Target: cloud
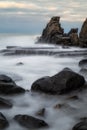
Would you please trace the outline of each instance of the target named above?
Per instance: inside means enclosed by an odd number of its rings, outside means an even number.
[[[43,24],[44,26],[52,16],[60,16],[62,22],[65,21],[68,23],[69,22],[80,22],[84,21],[84,20],[87,16],[87,1],[85,0],[52,0],[0,0],[0,28],[5,26],[6,28],[7,23],[4,21],[9,21],[9,25],[12,25],[16,27],[20,26],[21,29],[24,26],[30,26],[30,28],[34,26],[35,28],[37,25],[39,29],[39,23],[43,28]],[[15,19],[13,20],[17,23],[15,25],[14,21],[13,23],[11,19]],[[21,21],[21,25],[20,23]],[[14,22],[14,25],[13,24]],[[40,27],[41,29],[41,26]]]

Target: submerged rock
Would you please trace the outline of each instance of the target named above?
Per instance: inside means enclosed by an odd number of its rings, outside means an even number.
[[[14,118],[19,124],[27,128],[32,128],[30,129],[39,128],[47,127],[49,125],[44,121],[28,115],[16,115]]]
[[[43,108],[38,111],[36,113],[37,116],[44,116],[45,114],[45,108]]]
[[[16,85],[14,81],[9,77],[5,75],[0,75],[0,94],[7,94],[5,95],[10,94],[17,94],[25,92],[26,91],[22,88]]]
[[[0,97],[0,107],[1,109],[4,108],[2,109],[6,108],[4,109],[8,108],[12,108],[13,105],[12,104],[10,101]]]
[[[87,130],[87,121],[84,121],[77,123],[73,128],[72,130]]]
[[[4,115],[0,112],[0,130],[4,129],[9,126],[9,124],[7,120]]]
[[[65,94],[73,91],[76,90],[80,89],[85,83],[85,81],[84,77],[80,75],[75,72],[74,72],[70,69],[68,68],[63,69],[62,71],[55,75],[51,77],[45,77],[40,79],[36,81],[32,84],[31,89],[33,91],[37,91],[47,93],[56,95],[54,94]]]

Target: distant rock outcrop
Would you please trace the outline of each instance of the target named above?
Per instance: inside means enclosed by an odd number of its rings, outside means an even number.
[[[61,26],[60,21],[60,17],[54,16],[56,17],[52,17],[51,19],[44,30],[43,29],[42,35],[39,39],[38,42],[52,43],[56,44],[72,46],[76,46],[87,47],[87,18],[85,21],[82,26],[81,32],[80,33],[78,37],[78,28],[73,28],[68,32],[70,33],[66,33],[65,35],[64,30]]]
[[[81,30],[80,34],[79,35],[80,45],[84,47],[87,47],[87,17],[83,24]]]

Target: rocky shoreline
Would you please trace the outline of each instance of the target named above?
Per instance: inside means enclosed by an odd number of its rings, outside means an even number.
[[[69,68],[64,68],[62,71],[51,77],[47,76],[40,79],[39,79],[32,84],[31,89],[32,90],[28,91],[17,85],[16,84],[11,78],[5,75],[0,75],[0,109],[12,109],[13,105],[14,106],[11,100],[6,99],[6,97],[15,95],[19,96],[24,94],[28,92],[29,93],[33,93],[31,94],[37,93],[38,95],[42,95],[40,94],[44,93],[49,96],[53,95],[54,97],[57,95],[66,95],[69,97],[65,100],[70,100],[72,101],[79,100],[78,93],[83,93],[81,92],[87,89],[87,82],[86,82],[84,77],[81,75],[73,71]],[[23,114],[20,113],[14,116],[12,120],[16,123],[16,122],[24,128],[31,129],[37,129],[42,128],[49,129],[50,125],[46,121],[41,119],[40,117],[44,117],[44,116],[46,113],[46,108],[43,108],[36,112],[36,113],[34,116]],[[87,128],[87,118],[85,117],[81,117],[81,122],[80,119],[79,119],[76,125],[72,128],[70,129],[75,130],[86,130]],[[10,124],[10,123],[5,115],[1,112],[0,113],[0,129],[2,130],[6,128],[9,128]],[[64,104],[58,104],[60,103],[53,105],[54,110],[67,108],[70,109],[71,109],[69,105],[62,103]],[[79,61],[79,66],[83,69],[85,68],[86,70],[87,61],[86,59]],[[70,93],[73,93],[72,96],[69,96]],[[77,93],[77,95],[74,94]],[[4,98],[2,97],[5,96]],[[55,101],[54,103],[56,103]],[[38,117],[39,116],[39,119]]]
[[[38,39],[37,43],[46,43],[51,44],[49,43],[53,44],[67,46],[74,46],[87,47],[87,19],[84,21],[82,26],[81,29],[80,33],[78,35],[78,28],[74,28],[70,29],[71,30],[67,33],[64,32],[64,30],[61,26],[60,21],[60,17],[55,16],[54,18],[53,16],[46,26],[42,33],[42,34]]]

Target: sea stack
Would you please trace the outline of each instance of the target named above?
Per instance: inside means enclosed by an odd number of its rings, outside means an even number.
[[[87,17],[83,24],[80,32],[79,37],[80,45],[84,47],[87,47]]]
[[[39,39],[38,42],[43,43],[50,43],[60,45],[70,46],[74,46],[87,47],[87,19],[84,21],[79,35],[78,37],[78,28],[71,28],[69,32],[68,33],[64,33],[64,30],[61,26],[60,22],[60,18],[59,16],[55,16],[54,18],[53,16],[43,31],[42,34]]]

